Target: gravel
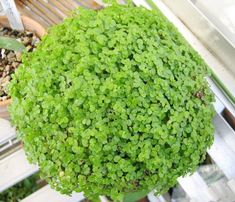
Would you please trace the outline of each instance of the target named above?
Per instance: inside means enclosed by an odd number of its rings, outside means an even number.
[[[21,63],[21,58],[22,54],[23,53],[14,51],[3,49],[0,48],[0,101],[3,101],[9,99],[10,97],[8,94],[7,86],[11,79],[11,76],[15,71]],[[28,31],[20,32],[4,27],[0,27],[0,36],[15,38],[18,40],[16,41],[22,42],[26,48],[27,51],[30,52],[34,51],[35,48],[38,42],[40,41],[38,37],[33,33]]]

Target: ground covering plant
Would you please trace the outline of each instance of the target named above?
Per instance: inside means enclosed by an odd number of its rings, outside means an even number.
[[[36,51],[24,55],[22,65],[17,69],[10,86],[10,91],[13,101],[10,110],[12,119],[18,130],[19,135],[22,140],[29,159],[40,166],[43,178],[47,180],[51,186],[62,193],[69,194],[73,191],[79,192],[83,191],[87,197],[96,200],[99,195],[105,195],[116,201],[121,201],[126,194],[140,191],[146,193],[154,188],[159,193],[163,193],[175,184],[178,177],[193,172],[204,158],[207,148],[213,143],[213,130],[212,119],[214,112],[212,104],[214,98],[208,87],[205,77],[209,72],[207,66],[201,58],[183,38],[172,24],[158,10],[150,11],[141,7],[113,5],[99,11],[80,9],[62,23],[51,28],[38,47]]]

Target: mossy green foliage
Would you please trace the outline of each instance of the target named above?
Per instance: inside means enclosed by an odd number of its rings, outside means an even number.
[[[22,64],[13,77],[10,88],[10,93],[14,101],[10,109],[12,119],[19,132],[29,159],[33,162],[38,163],[45,179],[49,182],[51,186],[63,193],[69,194],[73,191],[79,192],[84,191],[85,195],[92,199],[96,198],[100,195],[105,195],[115,200],[121,200],[126,193],[155,189],[160,193],[166,191],[175,184],[178,177],[194,171],[199,163],[204,157],[206,150],[213,142],[213,130],[212,119],[214,112],[212,104],[214,98],[208,87],[205,77],[208,73],[207,66],[198,54],[190,47],[173,26],[159,11],[150,11],[140,7],[115,5],[98,11],[80,9],[79,14],[75,14],[61,24],[51,28],[48,35],[41,42],[37,50],[24,56]]]

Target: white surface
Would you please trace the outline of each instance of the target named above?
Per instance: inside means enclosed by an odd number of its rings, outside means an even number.
[[[4,11],[1,5],[1,2],[0,5],[0,16],[3,15],[4,15]]]
[[[15,136],[16,133],[14,128],[12,127],[11,126],[9,121],[4,119],[0,118],[0,146],[3,142],[4,143],[10,139]]]
[[[219,132],[215,131],[214,138],[214,143],[210,149],[208,151],[209,154],[212,159],[214,160],[217,165],[223,172],[228,179],[229,180],[231,179],[235,179],[235,154],[232,149],[228,147],[228,146],[224,140],[218,133]]]
[[[85,198],[83,194],[84,193],[75,193],[70,196],[63,195],[52,189],[51,189],[49,185],[46,185],[46,186],[37,191],[24,199],[20,202],[78,202],[84,199]]]
[[[167,200],[165,200],[163,196],[156,196],[154,195],[154,191],[153,191],[148,194],[148,198],[150,202],[167,202]]]
[[[206,15],[213,23],[222,33],[233,45],[235,48],[235,1],[233,0],[222,0],[224,1],[218,0],[193,0],[195,1],[190,0],[204,13],[202,14]]]
[[[225,107],[217,96],[215,96],[215,101],[214,105],[215,111],[219,114],[221,114],[225,108]]]
[[[104,196],[99,196],[101,202],[109,202],[107,198]]]
[[[234,194],[235,192],[235,180],[234,179],[230,179],[232,180],[228,181],[228,183],[227,183],[230,188],[233,192]]]
[[[30,164],[29,164],[28,160],[27,160],[24,152],[23,149],[21,149],[1,160],[0,161],[0,192],[1,192],[27,177],[38,171],[38,167],[34,165]]]
[[[221,115],[217,114],[214,119],[213,122],[218,135],[224,140],[227,145],[234,153],[235,155],[235,133],[233,129],[228,124]],[[235,162],[234,163],[235,165]]]
[[[235,194],[233,192],[227,184],[227,180],[223,179],[221,179],[214,182],[210,185],[211,192],[212,192],[221,200],[217,200],[217,201],[224,202],[233,202],[235,198]]]
[[[209,190],[207,185],[200,175],[199,176],[198,172],[195,172],[194,174],[190,176],[182,177],[178,178],[178,181],[181,186],[190,198],[191,199],[199,202],[203,202],[216,201],[218,198]]]

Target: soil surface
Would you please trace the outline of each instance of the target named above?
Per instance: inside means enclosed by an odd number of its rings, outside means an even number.
[[[9,99],[10,97],[8,94],[7,86],[11,79],[11,75],[12,75],[21,63],[21,57],[22,53],[10,50],[0,48],[0,102]],[[35,49],[36,45],[40,40],[39,39],[34,33],[26,31],[22,32],[20,32],[10,29],[11,28],[0,27],[0,36],[2,36],[14,38],[23,43],[26,48],[26,51],[31,52]]]

